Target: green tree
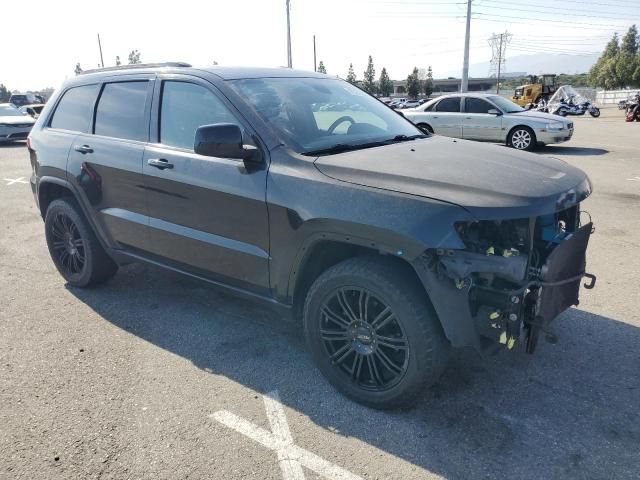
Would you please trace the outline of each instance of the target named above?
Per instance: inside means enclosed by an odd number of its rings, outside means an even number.
[[[386,97],[390,96],[393,92],[394,88],[393,83],[390,78],[385,68],[383,66],[380,76],[378,84],[379,93],[383,96]]]
[[[79,75],[84,70],[81,67],[80,63],[78,62],[75,67],[74,71],[75,75]]]
[[[364,73],[364,80],[362,84],[362,88],[367,92],[371,94],[375,94],[377,89],[376,87],[375,74],[375,70],[372,58],[370,54],[368,61],[367,68]]]
[[[348,74],[346,78],[346,81],[350,83],[355,85],[357,81],[357,78],[353,68],[353,64],[351,62],[350,64]]]
[[[119,56],[116,56],[115,63],[116,66],[120,66],[121,65],[121,61]]]
[[[426,78],[423,84],[423,89],[424,93],[428,98],[433,92],[433,75],[432,68],[430,65],[427,70],[427,73]]]
[[[608,88],[617,88],[619,81],[615,72],[615,60],[620,50],[618,35],[615,33],[611,40],[607,44],[604,51],[595,64],[594,64],[589,73],[589,79],[594,86]]]
[[[320,73],[326,74],[327,73],[325,65],[324,66],[323,61],[320,61],[318,67],[317,72]]]
[[[409,97],[415,99],[419,95],[420,91],[420,81],[418,77],[419,73],[417,67],[414,67],[413,72],[407,76],[407,93]]]
[[[639,42],[638,31],[636,26],[634,23],[629,29],[625,35],[622,39],[620,46],[620,53],[625,54],[636,55],[638,52]]]
[[[7,102],[8,102],[9,99],[11,95],[11,93],[4,84],[0,84],[0,103]]]
[[[129,64],[141,64],[141,55],[139,51],[137,50],[133,50],[129,53],[128,60]]]

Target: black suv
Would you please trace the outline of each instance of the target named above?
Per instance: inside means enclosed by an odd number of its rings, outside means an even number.
[[[557,159],[425,134],[402,116],[351,84],[326,75],[285,69],[193,68],[183,63],[121,67],[82,74],[68,81],[47,104],[27,141],[33,171],[31,185],[45,223],[46,240],[55,265],[70,286],[87,287],[108,280],[125,262],[144,261],[198,278],[241,295],[276,305],[302,319],[310,353],[325,376],[342,392],[361,403],[381,408],[410,404],[443,371],[451,347],[471,346],[481,352],[520,345],[532,353],[540,330],[562,311],[577,303],[581,278],[585,276],[585,253],[593,225],[580,223],[579,203],[591,193],[591,183],[583,172]]]

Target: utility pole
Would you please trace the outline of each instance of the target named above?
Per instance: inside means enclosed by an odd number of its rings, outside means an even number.
[[[313,43],[314,61],[314,72],[317,72],[316,55],[316,38],[314,34],[313,36]]]
[[[101,68],[104,68],[104,63],[102,50],[100,38],[99,32],[97,35],[99,48],[101,63]]]
[[[496,75],[496,93],[499,93],[501,76],[505,65],[506,47],[511,42],[512,34],[505,32],[506,33],[496,34],[489,38],[489,43],[492,48],[492,53],[491,66],[489,75]]]
[[[500,34],[499,51],[499,55],[498,68],[497,75],[496,94],[499,94],[500,88],[501,67],[502,65],[502,56],[503,48],[504,34]]]
[[[288,64],[288,68],[292,68],[292,60],[291,43],[290,20],[290,0],[286,0],[286,5],[287,27],[287,52]]]
[[[469,60],[470,36],[471,12],[471,6],[472,0],[467,0],[467,7],[466,28],[465,41],[464,56],[462,76],[461,83],[461,92],[467,92],[468,88],[468,82]]]

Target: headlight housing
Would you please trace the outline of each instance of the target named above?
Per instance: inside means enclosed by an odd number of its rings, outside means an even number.
[[[561,130],[566,127],[564,125],[562,122],[554,122],[552,123],[546,124],[545,127],[548,130]]]

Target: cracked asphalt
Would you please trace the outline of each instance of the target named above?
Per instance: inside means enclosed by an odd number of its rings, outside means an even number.
[[[49,259],[40,218],[28,184],[10,181],[31,175],[25,144],[0,147],[0,479],[283,479],[275,452],[211,418],[212,414],[223,409],[271,432],[262,395],[277,389],[294,444],[357,476],[368,479],[540,479],[637,479],[640,471],[640,323],[638,281],[640,274],[640,124],[624,122],[622,111],[604,108],[602,118],[576,118],[576,136],[566,144],[546,147],[538,153],[558,157],[587,171],[595,184],[595,193],[583,205],[597,225],[589,248],[588,269],[599,277],[595,290],[582,292],[581,305],[564,313],[552,326],[560,341],[554,344],[542,340],[535,355],[507,351],[484,359],[469,351],[457,351],[444,375],[413,410],[382,412],[368,409],[339,396],[314,368],[305,350],[299,326],[260,306],[221,294],[207,285],[139,263],[124,268],[107,284],[87,291],[67,287]],[[322,478],[305,467],[306,479]]]

